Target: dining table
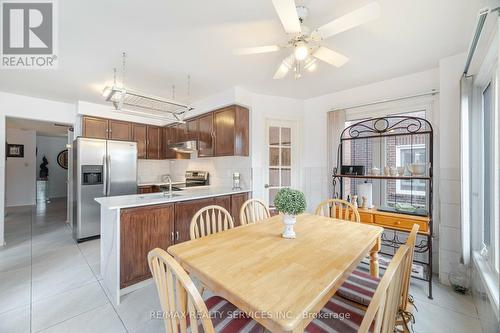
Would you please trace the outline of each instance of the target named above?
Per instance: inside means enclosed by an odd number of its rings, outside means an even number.
[[[378,253],[380,251],[383,228],[377,226],[308,214],[297,215],[295,227],[296,239],[286,239],[281,236],[284,227],[282,215],[274,216],[254,224],[248,224],[169,247],[167,251],[176,259],[187,272],[215,294],[223,297],[272,332],[302,332],[362,260],[369,254],[371,276],[379,276]]]

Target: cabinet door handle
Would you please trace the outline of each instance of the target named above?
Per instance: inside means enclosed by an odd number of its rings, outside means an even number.
[[[180,232],[176,231],[176,241],[180,240],[179,239],[179,233]]]
[[[171,240],[173,243],[174,239],[174,232],[171,232]]]

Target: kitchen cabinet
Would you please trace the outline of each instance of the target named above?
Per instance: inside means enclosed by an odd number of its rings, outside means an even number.
[[[160,192],[160,187],[155,185],[146,185],[144,186],[138,186],[137,191],[138,194],[157,193]]]
[[[234,105],[215,111],[214,112],[213,118],[215,141],[215,156],[249,156],[249,110],[243,107]]]
[[[147,157],[147,125],[141,124],[132,124],[132,141],[138,142],[137,143],[137,158],[140,159],[146,159]]]
[[[108,121],[107,119],[92,117],[84,116],[82,119],[82,133],[84,137],[102,139],[108,139]]]
[[[163,149],[162,136],[163,132],[162,128],[154,126],[149,126],[148,124],[147,129],[147,159],[162,159],[164,154]]]
[[[179,243],[190,240],[190,226],[191,220],[198,210],[210,205],[214,205],[214,198],[208,198],[206,199],[201,199],[189,201],[180,202],[175,204],[175,243]]]
[[[82,136],[90,138],[107,139],[128,141],[131,140],[131,123],[117,120],[112,120],[101,118],[85,116],[82,119]]]
[[[173,149],[169,148],[171,145],[175,143],[175,139],[176,129],[174,126],[167,126],[169,127],[165,127],[163,132],[164,134],[164,139],[163,137],[164,145],[164,157],[167,159],[175,159],[176,157],[176,153]]]
[[[212,112],[202,116],[198,120],[198,157],[210,157],[214,156],[214,130],[213,121],[214,117]]]
[[[233,217],[235,227],[241,225],[239,216],[240,214],[240,210],[244,202],[248,200],[250,198],[249,197],[248,193],[241,193],[237,194],[233,194],[231,197],[231,208],[230,212]]]
[[[128,141],[132,140],[131,132],[132,124],[128,122],[121,121],[115,120],[108,120],[108,139],[117,140]]]
[[[173,242],[174,212],[174,204],[164,204],[152,206],[122,209],[120,219],[120,240],[121,244],[120,251],[120,288],[124,288],[131,285],[148,278],[151,276],[147,261],[146,259],[149,251],[157,247],[166,250]]]
[[[228,195],[224,196],[214,197],[214,203],[212,204],[220,206],[224,208],[232,215],[231,210],[231,195]],[[234,218],[233,219],[234,221]]]

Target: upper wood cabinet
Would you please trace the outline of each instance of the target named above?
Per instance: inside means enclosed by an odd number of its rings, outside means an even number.
[[[138,142],[137,143],[137,158],[140,159],[146,159],[147,157],[147,125],[141,124],[132,124],[132,141]]]
[[[102,139],[108,139],[108,120],[106,119],[91,117],[84,116],[82,120],[82,133],[84,137]]]
[[[192,155],[177,152],[169,148],[172,144],[184,141],[196,140],[198,149],[198,157],[229,156],[249,156],[249,110],[241,106],[233,105],[189,119],[184,123],[172,124],[162,128],[157,126],[132,123],[123,121],[86,116],[82,117],[82,136],[92,138],[120,140],[137,142],[138,159],[189,159]]]
[[[103,139],[107,139],[128,141],[132,139],[131,123],[117,120],[113,120],[101,118],[84,116],[82,120],[82,133],[84,137]]]
[[[117,140],[129,141],[132,139],[131,132],[132,124],[128,122],[121,121],[115,120],[108,120],[108,139]]]
[[[234,105],[215,111],[214,112],[213,119],[215,139],[215,156],[249,156],[249,110],[240,106]]]
[[[147,159],[162,159],[164,154],[163,149],[163,145],[162,141],[163,135],[163,129],[159,127],[147,125]]]
[[[213,121],[214,117],[212,112],[204,115],[198,118],[198,157],[210,157],[214,156],[214,130]]]

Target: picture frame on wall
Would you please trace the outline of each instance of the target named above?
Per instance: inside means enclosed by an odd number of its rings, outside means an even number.
[[[7,144],[6,151],[6,157],[17,158],[24,158],[24,145],[20,144]]]

